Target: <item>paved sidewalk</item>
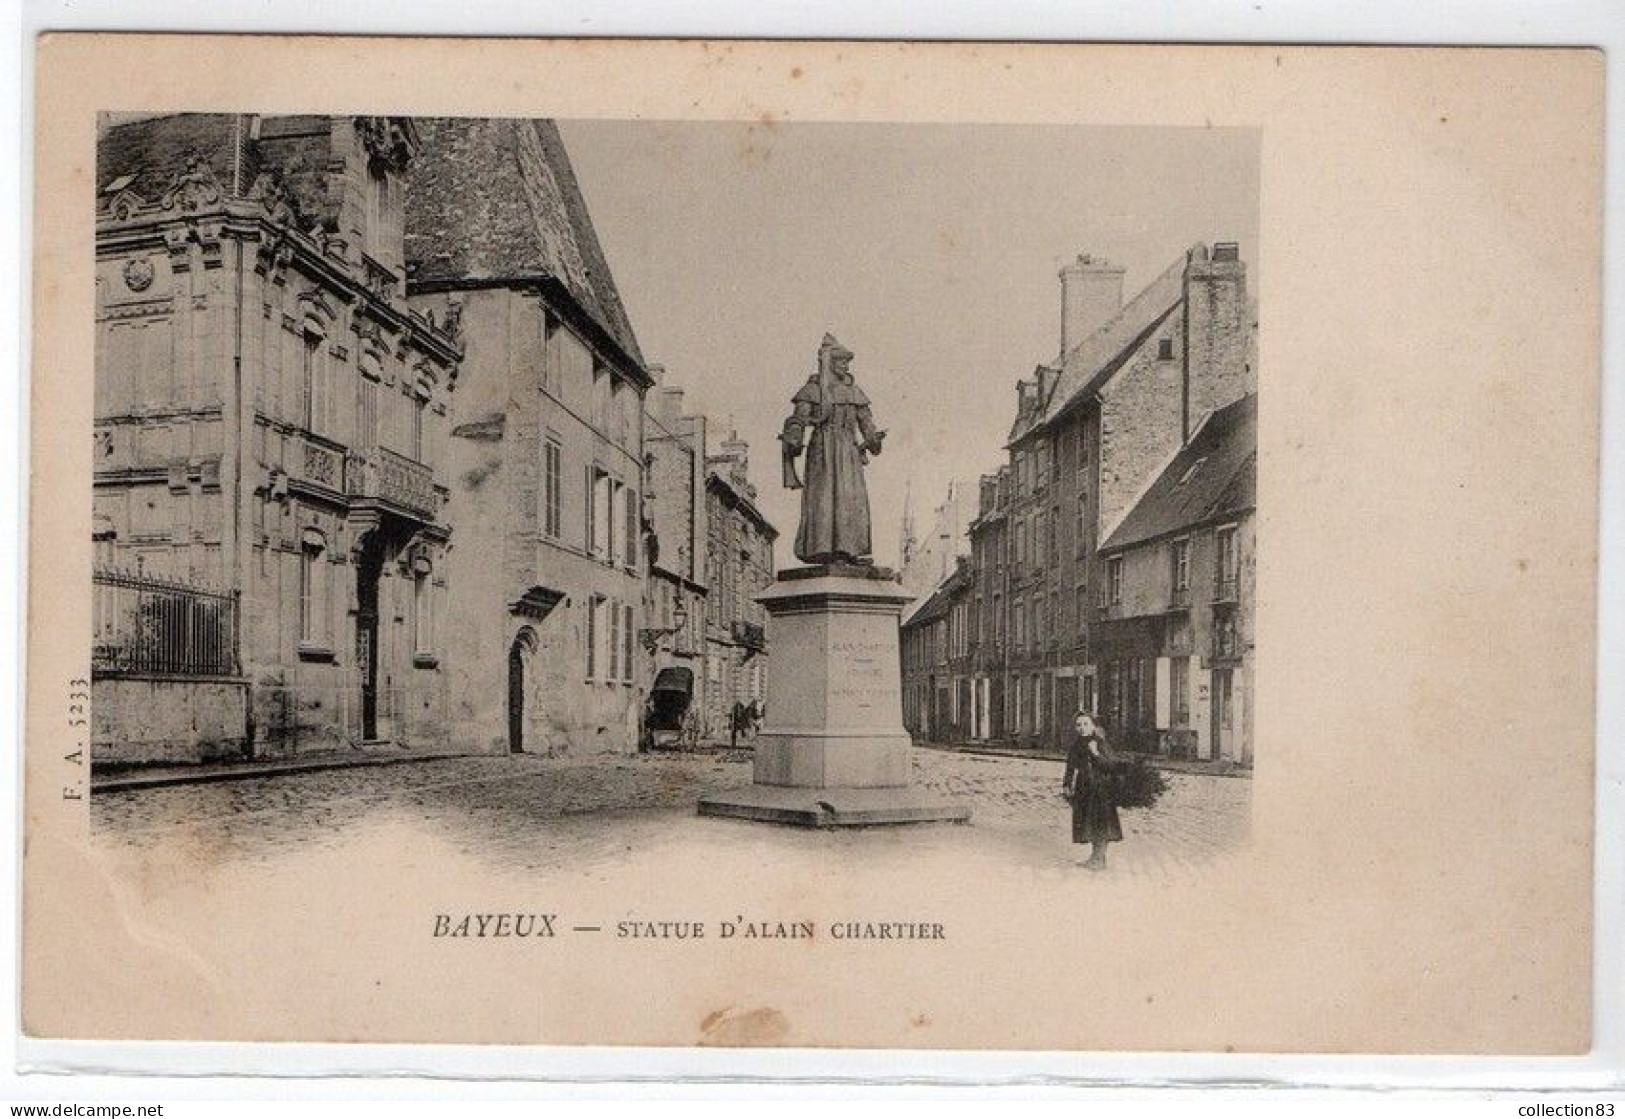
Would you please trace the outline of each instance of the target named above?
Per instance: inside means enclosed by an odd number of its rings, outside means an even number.
[[[359,745],[344,749],[321,750],[284,758],[254,759],[206,764],[147,765],[136,767],[125,767],[92,774],[91,793],[96,794],[232,780],[258,779],[348,767],[389,765],[439,760],[467,755],[451,751],[432,752],[408,751],[389,745]]]
[[[945,858],[973,877],[1005,866],[1073,874],[1089,850],[1069,843],[1069,810],[1060,795],[1060,761],[917,748],[911,753],[915,783],[972,808],[969,824],[819,831],[697,816],[697,799],[706,792],[746,785],[752,778],[748,751],[545,758],[527,755],[428,758],[416,764],[356,765],[230,780],[141,788],[91,798],[91,822],[98,840],[156,853],[206,848],[218,860],[268,860],[288,851],[329,846],[387,819],[402,821],[500,865],[527,871],[649,857],[648,852],[683,849],[742,854],[789,868],[811,858],[896,860],[899,867]],[[1152,809],[1123,811],[1126,842],[1112,847],[1112,879],[1163,881],[1203,877],[1210,863],[1244,844],[1249,828],[1252,782],[1174,773],[1162,800]]]
[[[1043,761],[1064,762],[1065,754],[1059,750],[1047,748],[1025,748],[998,742],[948,743],[916,739],[913,744],[916,748],[961,754]],[[1131,753],[1130,757],[1144,761],[1153,767],[1167,772],[1206,776],[1251,778],[1252,767],[1229,761],[1210,762]]]

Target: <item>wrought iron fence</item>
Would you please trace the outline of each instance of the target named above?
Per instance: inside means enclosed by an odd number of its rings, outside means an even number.
[[[238,675],[238,601],[235,595],[186,582],[99,568],[93,574],[94,629],[92,659],[93,676],[149,673],[200,676]]]

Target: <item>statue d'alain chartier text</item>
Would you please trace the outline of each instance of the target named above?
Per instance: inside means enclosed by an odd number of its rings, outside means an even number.
[[[800,560],[813,565],[870,564],[872,550],[870,512],[863,472],[870,454],[880,454],[885,432],[876,429],[868,398],[854,381],[850,368],[853,353],[827,333],[819,349],[818,370],[793,397],[793,413],[785,420],[781,434],[784,486],[803,490],[801,516],[793,552]],[[804,477],[796,476],[796,459],[806,450]]]

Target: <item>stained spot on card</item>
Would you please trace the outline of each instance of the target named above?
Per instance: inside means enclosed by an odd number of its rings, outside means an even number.
[[[764,1007],[746,1010],[730,1007],[710,1013],[701,1021],[701,1034],[698,1044],[703,1046],[732,1047],[769,1046],[783,1044],[789,1032],[788,1019],[777,1009]]]

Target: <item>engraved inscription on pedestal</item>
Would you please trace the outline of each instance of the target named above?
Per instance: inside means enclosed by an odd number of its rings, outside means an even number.
[[[755,746],[752,787],[702,798],[701,813],[818,826],[965,820],[969,812],[909,786],[910,739],[902,723],[898,615],[910,596],[889,578],[824,575],[815,568],[790,571],[759,598],[768,611],[769,639],[780,664],[795,664],[795,671],[777,672],[769,679],[768,715]]]

